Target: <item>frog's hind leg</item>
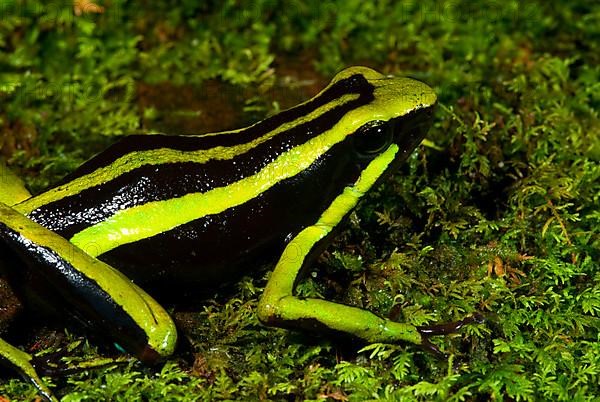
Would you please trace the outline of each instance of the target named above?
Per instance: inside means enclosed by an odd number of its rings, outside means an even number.
[[[0,258],[11,261],[9,269],[21,274],[25,271],[40,279],[50,296],[61,302],[58,310],[65,315],[72,316],[88,327],[106,335],[144,362],[151,363],[172,353],[176,340],[175,326],[168,314],[158,303],[121,273],[112,267],[89,255],[59,235],[34,222],[14,209],[0,202]],[[44,396],[49,390],[43,386],[33,366],[31,357],[3,342],[0,346],[0,362],[16,369],[33,382]]]

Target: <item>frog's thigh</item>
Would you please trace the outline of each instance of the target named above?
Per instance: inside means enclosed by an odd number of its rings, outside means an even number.
[[[175,347],[176,339],[176,331],[173,322],[166,311],[151,297],[114,268],[87,254],[81,249],[59,235],[34,222],[11,207],[0,202],[0,243],[17,256],[23,264],[39,274],[65,302],[65,311],[71,310],[86,322],[104,331],[123,347],[145,362],[152,362],[163,356],[170,355]],[[45,396],[48,388],[43,388],[30,362],[31,357],[3,342],[0,346],[0,361],[19,371],[33,382]]]

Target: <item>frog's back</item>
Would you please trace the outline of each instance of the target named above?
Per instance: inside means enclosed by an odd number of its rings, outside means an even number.
[[[347,184],[354,182],[360,174],[360,168],[353,159],[352,144],[334,128],[348,113],[373,100],[373,86],[359,74],[331,85],[310,101],[242,130],[198,136],[137,135],[124,138],[83,165],[59,185],[17,206],[20,211],[39,223],[60,234],[90,254],[108,262],[139,282],[172,281],[194,281],[212,283],[229,278],[235,272],[253,265],[259,257],[281,249],[287,237],[315,221],[323,210]]]

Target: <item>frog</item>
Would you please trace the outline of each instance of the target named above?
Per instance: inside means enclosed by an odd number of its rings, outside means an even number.
[[[364,196],[407,159],[429,131],[437,101],[436,91],[416,79],[386,75],[366,67],[355,66],[341,70],[323,90],[307,101],[242,129],[194,135],[140,134],[125,136],[86,162],[50,189],[32,196],[20,181],[4,169],[0,202],[0,259],[27,294],[99,333],[148,365],[171,355],[177,343],[177,329],[167,311],[150,294],[167,289],[177,292],[183,284],[208,290],[257,270],[266,259],[275,263],[257,307],[257,317],[264,325],[347,334],[366,342],[398,343],[407,342],[435,350],[429,336],[447,333],[467,322],[419,327],[385,318],[365,309],[296,294],[296,285]],[[38,376],[33,356],[0,339],[0,361],[30,380],[46,400],[55,401],[56,397]]]

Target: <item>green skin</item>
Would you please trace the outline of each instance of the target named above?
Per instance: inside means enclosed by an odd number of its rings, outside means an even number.
[[[105,222],[77,234],[68,240],[28,218],[26,214],[34,209],[26,204],[44,203],[44,198],[61,197],[49,191],[32,198],[19,180],[0,164],[0,224],[41,249],[52,251],[54,256],[97,283],[145,334],[148,344],[141,349],[128,350],[144,360],[143,351],[151,350],[160,357],[168,356],[173,352],[176,342],[176,329],[166,311],[146,293],[117,270],[96,258],[99,254],[118,245],[138,241],[141,235],[137,232],[130,238],[108,238],[103,231],[126,228],[140,219],[148,220],[149,214],[155,213],[166,217],[158,222],[166,227],[153,227],[150,236],[197,217],[179,215],[189,213],[189,208],[172,207],[173,214],[164,214],[171,202],[187,203],[191,197],[146,204],[140,216],[127,209],[117,219]],[[286,245],[260,300],[257,313],[260,321],[268,325],[325,328],[349,334],[369,342],[408,342],[421,345],[430,345],[425,334],[444,333],[442,330],[426,332],[410,324],[394,322],[364,310],[320,299],[295,297],[294,290],[300,273],[315,252],[364,196],[376,183],[400,154],[409,152],[391,141],[365,164],[357,180],[344,188],[320,214],[316,221],[300,230]],[[363,67],[353,67],[338,74],[333,82],[359,73],[370,81],[387,83],[376,88],[374,100],[367,105],[350,112],[328,132],[321,135],[313,142],[298,148],[300,156],[291,163],[281,158],[265,168],[265,174],[253,176],[239,187],[228,185],[226,197],[218,193],[210,194],[213,198],[207,205],[223,206],[227,202],[242,202],[255,196],[271,183],[264,182],[277,175],[289,174],[291,164],[299,173],[310,164],[303,165],[303,157],[342,140],[366,122],[375,120],[381,122],[396,121],[409,113],[436,104],[436,95],[426,85],[407,79],[393,79]],[[26,378],[33,382],[42,396],[49,400],[57,400],[40,379],[32,363],[32,356],[0,340],[0,355],[5,364],[17,370]],[[78,187],[92,184],[75,180],[62,185],[62,192],[79,191]],[[98,246],[100,251],[85,252],[85,245],[91,242]],[[170,156],[158,155],[151,160],[159,161]],[[209,214],[215,211],[203,211],[199,214]],[[121,339],[114,340],[121,345]]]

